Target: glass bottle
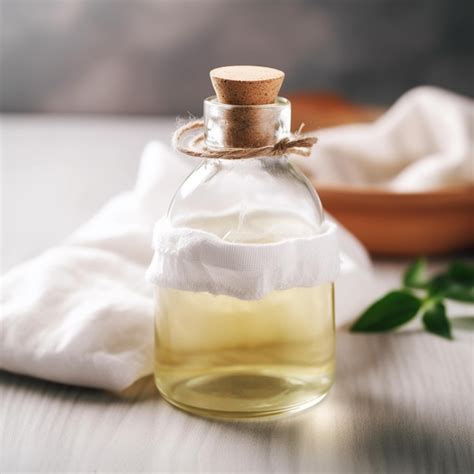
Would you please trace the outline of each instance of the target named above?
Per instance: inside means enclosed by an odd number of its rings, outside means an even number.
[[[329,282],[312,288],[298,287],[272,292],[257,300],[245,300],[230,296],[165,288],[156,288],[155,337],[155,380],[160,393],[171,403],[185,410],[201,415],[225,418],[247,418],[276,415],[301,410],[317,403],[324,398],[333,383],[335,343],[333,283]],[[285,157],[261,157],[247,159],[205,159],[181,185],[170,204],[167,216],[172,225],[184,226],[207,231],[228,242],[249,244],[278,242],[318,234],[324,219],[321,203],[311,183]],[[214,96],[204,101],[204,122],[206,145],[213,150],[236,145],[236,135],[228,130],[229,118],[251,114],[250,128],[261,127],[260,141],[273,144],[290,134],[291,106],[287,99],[279,98],[270,104],[248,106],[223,104]]]

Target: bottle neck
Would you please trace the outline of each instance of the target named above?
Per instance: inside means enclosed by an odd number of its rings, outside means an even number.
[[[290,134],[291,116],[291,105],[287,99],[279,98],[273,104],[261,105],[232,105],[220,103],[215,96],[204,100],[204,129],[206,145],[211,149],[230,148],[254,148],[273,145]]]

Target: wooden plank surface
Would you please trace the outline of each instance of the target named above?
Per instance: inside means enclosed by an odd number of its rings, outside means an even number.
[[[424,333],[416,325],[401,333],[380,335],[353,335],[342,328],[338,331],[336,384],[324,402],[306,413],[283,419],[251,422],[218,422],[190,416],[170,406],[158,396],[150,380],[146,380],[123,397],[98,391],[65,386],[0,372],[0,472],[242,472],[467,473],[473,471],[474,408],[473,397],[474,351],[472,332],[461,329],[462,320],[457,320],[456,341],[450,342]],[[63,238],[111,195],[132,184],[139,151],[144,141],[154,136],[167,136],[173,121],[137,121],[11,118],[6,121],[2,146],[2,192],[3,202],[2,255],[8,255],[7,268]],[[375,264],[376,277],[369,296],[374,298],[397,284],[407,262],[378,260]],[[88,189],[88,199],[77,199],[81,178],[87,175],[93,163],[97,172]],[[122,164],[113,181],[103,185],[103,170],[114,164],[116,159]],[[32,226],[40,209],[50,209],[50,215],[44,216],[46,229],[31,233]],[[450,305],[450,312],[461,316],[467,314],[466,307]],[[34,150],[42,156],[41,167],[34,160]],[[72,168],[75,180],[65,180]],[[95,146],[79,148],[81,141]],[[56,186],[55,193],[46,191],[52,184]],[[120,138],[122,146],[117,148],[114,142]],[[30,193],[22,193],[26,182]],[[32,218],[23,220],[16,217],[28,215]],[[57,200],[56,194],[64,195],[64,200]],[[42,138],[54,136],[50,143]]]
[[[388,335],[352,335],[343,331],[338,333],[337,380],[333,390],[322,404],[305,413],[281,420],[249,422],[221,422],[202,419],[185,414],[170,406],[157,395],[150,380],[135,395],[123,398],[96,391],[58,385],[3,373],[1,377],[2,472],[105,471],[141,472],[149,471],[196,472],[367,472],[472,473],[473,406],[472,395],[472,341],[449,342],[414,330],[405,333]]]

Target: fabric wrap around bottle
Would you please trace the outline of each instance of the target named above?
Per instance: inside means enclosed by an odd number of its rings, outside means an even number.
[[[209,232],[188,227],[173,226],[166,217],[158,221],[155,226],[153,240],[154,256],[147,272],[147,280],[161,287],[194,292],[206,292],[216,295],[225,295],[246,300],[259,300],[272,291],[289,289],[297,287],[311,287],[335,280],[338,275],[340,267],[340,260],[336,225],[327,221],[323,223],[318,233],[310,237],[295,238],[273,243],[235,243],[226,241]]]

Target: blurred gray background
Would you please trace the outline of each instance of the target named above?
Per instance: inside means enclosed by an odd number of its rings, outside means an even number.
[[[389,104],[409,88],[422,84],[439,85],[466,95],[473,96],[472,52],[473,36],[473,2],[465,0],[318,0],[311,1],[270,0],[1,0],[0,108],[2,112],[176,114],[188,111],[199,115],[203,98],[212,92],[207,72],[213,67],[232,64],[258,64],[281,68],[287,75],[284,93],[299,90],[326,90],[336,92],[356,101],[374,104]]]

